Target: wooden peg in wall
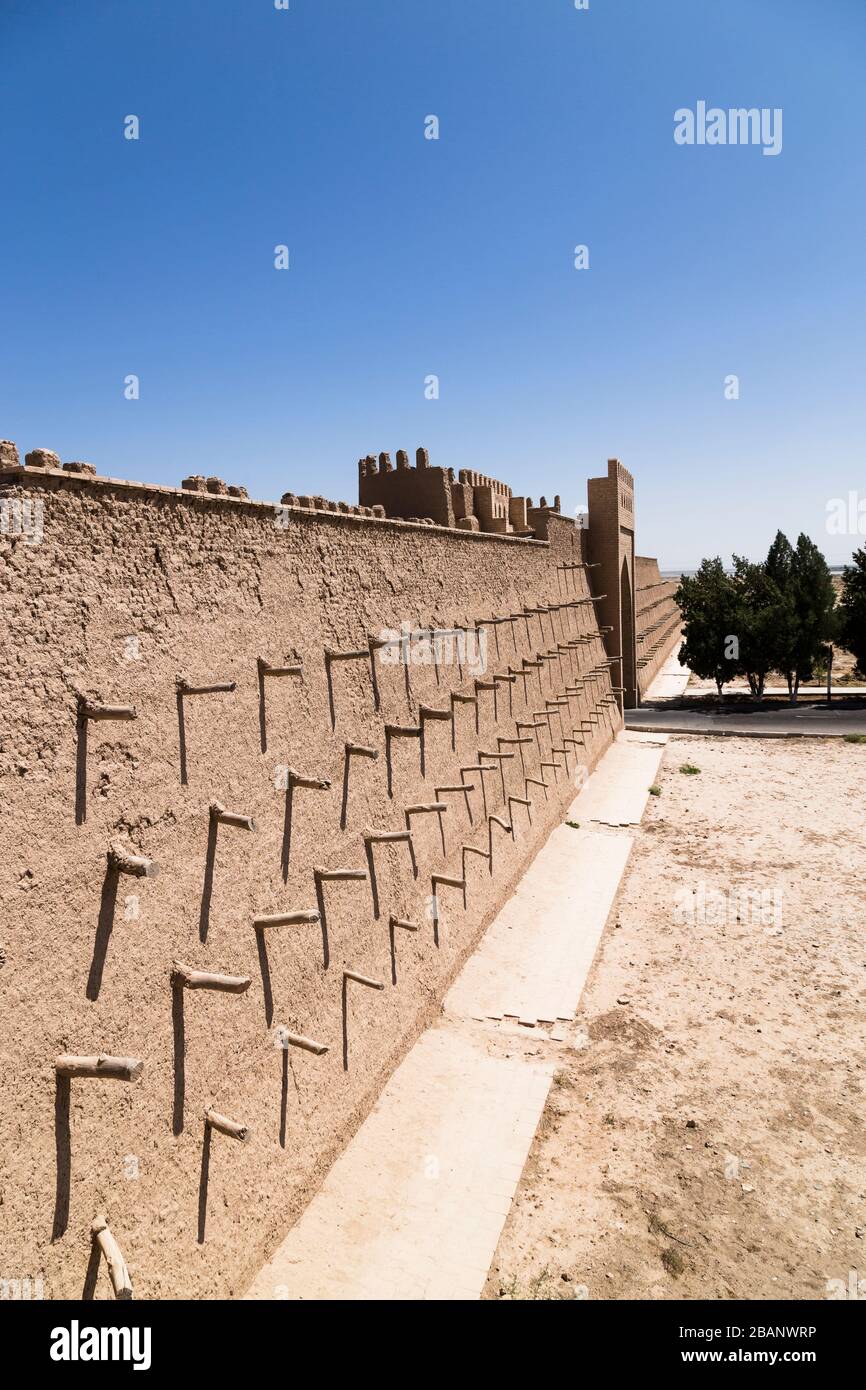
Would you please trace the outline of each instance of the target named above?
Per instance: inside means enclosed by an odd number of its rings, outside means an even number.
[[[277,1036],[281,1046],[285,1048],[292,1047],[309,1052],[320,1057],[329,1051],[329,1046],[318,1042],[308,1037],[291,1032],[284,1026],[277,1028]]]
[[[154,877],[159,873],[158,865],[153,861],[145,856],[135,855],[118,846],[111,846],[107,854],[107,863],[109,872],[116,874],[123,874],[135,877]]]
[[[195,970],[175,960],[172,965],[171,982],[174,987],[186,989],[204,989],[238,994],[244,992],[251,986],[251,977],[232,976]]]
[[[204,1112],[206,1126],[242,1143],[248,1142],[250,1135],[250,1131],[247,1125],[228,1118],[209,1107]]]
[[[219,824],[252,831],[256,829],[255,823],[253,818],[242,814],[228,811],[217,801],[211,803],[209,810],[211,818]]]
[[[79,696],[78,703],[78,710],[79,716],[82,720],[105,721],[133,721],[138,718],[136,706],[104,705]]]
[[[55,1059],[55,1072],[58,1077],[121,1080],[128,1082],[137,1081],[141,1074],[144,1064],[140,1059],[107,1055],[85,1056],[62,1054]]]
[[[179,676],[176,682],[177,693],[183,697],[222,693],[230,693],[236,690],[236,681],[218,682],[206,685],[193,685],[183,677]]]
[[[259,916],[253,920],[253,926],[255,930],[264,930],[287,925],[298,925],[315,924],[320,922],[320,913],[314,909],[304,909],[290,912]]]
[[[91,1239],[98,1248],[106,1263],[115,1298],[122,1301],[130,1301],[133,1297],[133,1288],[127,1265],[119,1246],[112,1233],[104,1216],[99,1216],[91,1223]]]

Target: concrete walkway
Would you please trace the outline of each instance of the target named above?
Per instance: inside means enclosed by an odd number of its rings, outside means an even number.
[[[634,841],[627,827],[638,823],[663,755],[665,736],[622,733],[573,802],[566,819],[580,823],[555,829],[446,996],[442,1019],[420,1038],[389,1081],[372,1112],[332,1168],[318,1193],[246,1294],[247,1299],[384,1300],[479,1299],[544,1105],[568,1023],[572,1020]],[[529,1056],[520,1044],[537,1042]]]
[[[680,664],[679,655],[682,644],[680,641],[676,646],[641,698],[646,701],[677,698],[684,693],[691,675],[689,668]]]

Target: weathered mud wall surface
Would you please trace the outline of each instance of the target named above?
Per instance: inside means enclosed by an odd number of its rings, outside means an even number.
[[[10,504],[43,503],[42,538],[0,537],[0,947],[0,1243],[3,1279],[43,1278],[47,1297],[111,1296],[104,1265],[94,1279],[89,1226],[105,1213],[128,1262],[138,1297],[217,1297],[237,1293],[286,1231],[414,1038],[436,1013],[445,987],[573,795],[579,764],[591,768],[620,725],[589,592],[580,532],[557,518],[548,544],[304,510],[50,473],[0,475],[0,496]],[[487,661],[480,688],[468,664],[376,663],[377,707],[370,659],[325,660],[325,652],[362,652],[383,629],[460,625],[549,605],[553,609],[487,627]],[[55,1060],[62,1053],[141,1058],[140,1080],[56,1079]],[[172,962],[252,980],[243,994],[172,988]],[[365,845],[364,831],[405,831],[407,807],[438,799],[448,810],[409,816],[417,878],[406,841]],[[136,877],[107,868],[110,846],[158,864],[158,876]],[[78,699],[136,708],[135,721],[80,719]],[[250,1127],[247,1144],[204,1127],[208,1107]],[[315,910],[325,919],[254,929],[254,918]],[[280,1044],[280,1027],[328,1045],[324,1056]],[[255,821],[252,831],[212,820],[214,802]],[[234,691],[177,696],[178,675],[194,687],[235,682]],[[364,871],[359,879],[315,882],[316,867]],[[479,751],[510,753],[499,769],[478,774]],[[285,786],[288,766],[331,787]],[[386,725],[416,728],[423,722],[423,743],[412,734],[386,738]],[[343,978],[347,969],[385,985],[380,991]],[[259,675],[259,659],[300,675]],[[436,873],[466,882],[464,890],[432,883]],[[388,925],[392,916],[418,925],[418,932]],[[347,757],[347,741],[376,751]],[[422,706],[447,713],[447,719],[422,718]]]
[[[637,670],[639,691],[643,696],[681,637],[682,629],[681,612],[673,599],[679,583],[661,579],[657,558],[635,556]]]

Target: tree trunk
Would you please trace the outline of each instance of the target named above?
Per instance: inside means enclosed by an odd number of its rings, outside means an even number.
[[[832,701],[832,674],[834,650],[831,644],[829,651],[828,667],[827,680],[827,702],[829,707]]]

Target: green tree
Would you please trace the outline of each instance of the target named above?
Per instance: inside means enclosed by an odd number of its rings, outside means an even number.
[[[853,556],[853,564],[844,568],[842,593],[839,606],[839,643],[855,657],[858,674],[866,679],[866,549],[856,550]]]
[[[795,679],[794,672],[797,653],[797,620],[795,595],[796,583],[795,577],[796,553],[787,538],[781,531],[777,531],[776,536],[770,547],[764,566],[766,574],[778,590],[780,598],[772,640],[776,664],[774,668],[786,677],[790,697],[793,691]]]
[[[779,671],[786,678],[791,703],[796,703],[801,683],[832,662],[832,642],[838,638],[839,628],[832,578],[823,555],[806,535],[799,535],[796,548],[778,531],[763,564],[733,556],[733,574],[726,573],[720,559],[705,560],[693,578],[683,578],[676,597],[684,618],[683,662],[702,677],[715,679],[720,699],[724,684],[738,674],[746,674],[753,698],[762,700],[768,674]],[[866,552],[860,552],[859,585],[852,578],[852,630],[860,630],[862,658],[866,662]]]
[[[757,701],[762,700],[767,674],[772,671],[783,669],[790,659],[792,603],[770,574],[766,564],[750,562],[743,557],[734,556],[734,578],[738,599],[735,630],[738,634],[740,664],[747,677],[752,696]]]
[[[796,704],[801,682],[812,679],[816,668],[827,662],[829,653],[827,644],[832,637],[835,594],[827,563],[818,548],[806,535],[801,533],[794,550],[783,533],[777,532],[765,562],[766,573],[779,590],[782,601],[778,614],[778,625],[773,638],[778,670],[786,679],[790,702]]]
[[[780,590],[784,591],[790,585],[794,561],[794,551],[787,538],[781,531],[777,531],[776,536],[769,549],[765,565],[769,577],[776,583]]]
[[[826,672],[827,700],[829,705],[832,701],[832,676],[836,647],[844,647],[844,614],[838,603],[831,612],[827,642],[822,654],[819,669]]]
[[[792,559],[790,590],[795,620],[795,629],[789,667],[785,670],[791,703],[796,703],[801,682],[812,679],[816,668],[826,664],[829,658],[829,647],[837,628],[834,613],[836,601],[832,578],[823,555],[809,537],[801,532]]]
[[[721,558],[710,560],[704,560],[695,575],[683,577],[675,597],[684,619],[684,641],[680,656],[681,661],[703,679],[715,679],[720,700],[724,684],[741,671],[736,654],[737,640],[736,616],[738,605],[737,593],[732,577],[725,572]]]

